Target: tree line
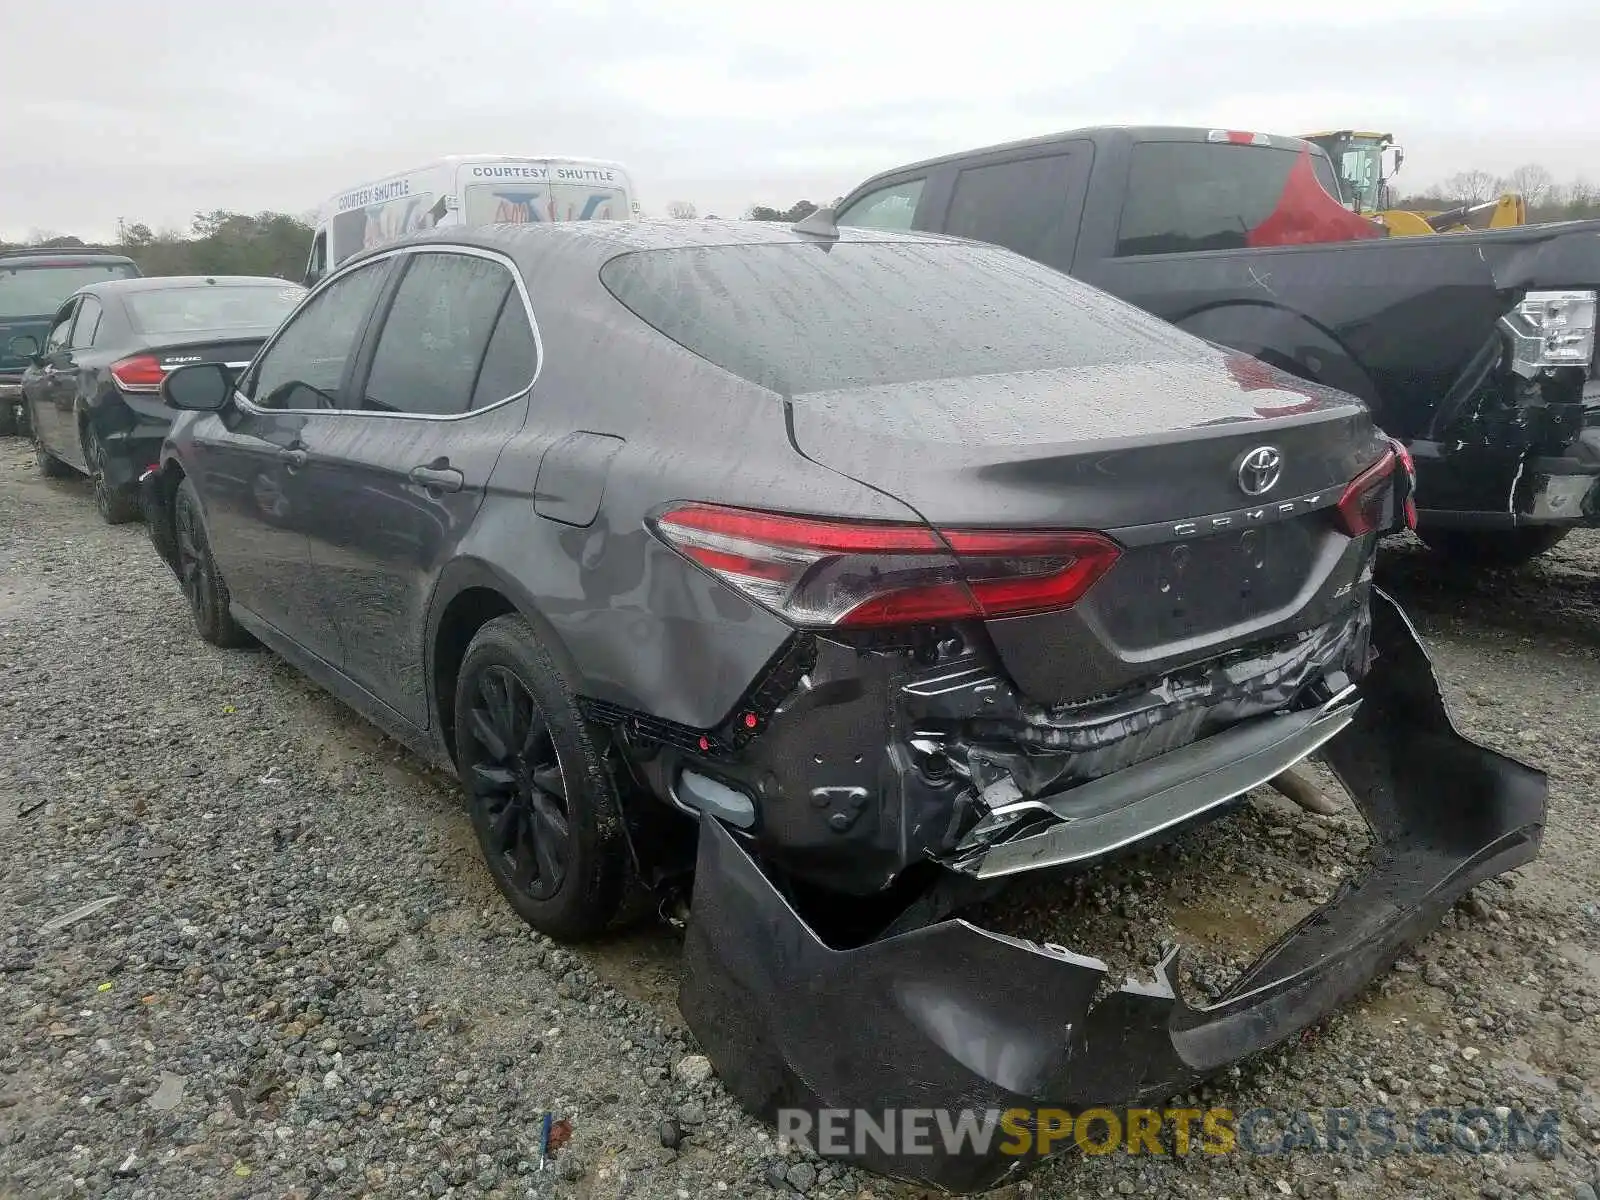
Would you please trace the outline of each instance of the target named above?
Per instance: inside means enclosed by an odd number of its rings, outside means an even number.
[[[252,215],[221,210],[196,214],[188,231],[153,232],[148,225],[137,223],[123,226],[113,247],[134,260],[145,275],[257,275],[297,281],[303,278],[313,236],[311,224],[290,214],[266,211]],[[78,237],[37,231],[22,244],[47,248],[74,248],[87,244]]]
[[[1456,172],[1434,187],[1419,193],[1398,198],[1392,207],[1411,210],[1443,210],[1491,201],[1508,191],[1522,194],[1530,222],[1600,218],[1600,186],[1580,176],[1566,182],[1557,181],[1548,168],[1530,162],[1503,176],[1479,169]]]
[[[303,276],[314,232],[311,224],[304,218],[271,210],[250,214],[219,210],[195,214],[188,231],[166,230],[156,232],[141,222],[121,226],[115,247],[133,259],[145,275],[260,275],[299,281]],[[1523,195],[1531,222],[1600,218],[1600,186],[1581,177],[1562,183],[1540,164],[1527,164],[1502,177],[1479,169],[1456,172],[1434,187],[1392,200],[1392,207],[1411,210],[1438,211],[1490,201],[1508,190]],[[819,205],[803,198],[784,210],[755,204],[740,214],[744,219],[793,223],[815,212]],[[21,245],[69,249],[87,244],[79,238],[36,229]],[[700,214],[692,202],[676,200],[665,205],[666,216],[692,220]],[[0,241],[0,249],[14,248]]]
[[[794,223],[817,211],[820,206],[808,200],[801,200],[782,210],[766,206],[757,205],[746,208],[742,214],[742,219]],[[675,219],[695,219],[699,216],[697,206],[688,201],[674,200],[666,204],[666,216]],[[719,219],[716,214],[707,214],[706,219]]]

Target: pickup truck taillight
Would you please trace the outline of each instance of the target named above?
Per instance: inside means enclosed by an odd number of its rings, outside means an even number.
[[[1075,604],[1113,565],[1122,552],[1115,542],[1095,532],[931,528],[921,525],[804,517],[692,502],[673,507],[651,522],[656,533],[672,548],[742,594],[797,626],[839,628],[900,626],[937,621],[996,618],[1063,609]]]

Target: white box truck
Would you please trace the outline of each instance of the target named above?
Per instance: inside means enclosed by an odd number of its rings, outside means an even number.
[[[621,164],[594,159],[492,155],[456,155],[343,190],[321,207],[304,280],[308,287],[353,254],[413,232],[438,226],[577,220],[621,220],[640,214],[632,182]]]

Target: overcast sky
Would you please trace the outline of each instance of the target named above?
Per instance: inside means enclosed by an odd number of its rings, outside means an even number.
[[[184,227],[196,209],[308,211],[337,190],[446,153],[569,154],[620,160],[631,168],[647,213],[686,198],[703,212],[735,217],[751,203],[827,202],[872,172],[930,155],[1088,124],[1157,122],[1297,132],[1336,126],[1393,130],[1407,151],[1402,191],[1472,166],[1498,172],[1539,160],[1561,180],[1581,173],[1600,181],[1600,2],[1586,0],[1414,0],[1399,6],[1307,4],[1299,16],[1282,0],[1146,0],[1142,3],[974,2],[690,0],[440,0],[277,0],[243,5],[206,0],[78,0],[66,5],[8,3],[0,112],[0,238],[41,230],[108,238],[120,217],[157,227]]]

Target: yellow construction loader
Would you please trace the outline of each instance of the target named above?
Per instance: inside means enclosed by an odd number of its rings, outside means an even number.
[[[1507,192],[1488,202],[1463,206],[1442,212],[1420,212],[1391,208],[1390,181],[1403,163],[1403,150],[1389,133],[1342,130],[1301,135],[1327,152],[1338,172],[1346,192],[1345,199],[1361,214],[1383,223],[1395,237],[1475,229],[1511,227],[1527,223],[1526,206],[1521,194]]]

